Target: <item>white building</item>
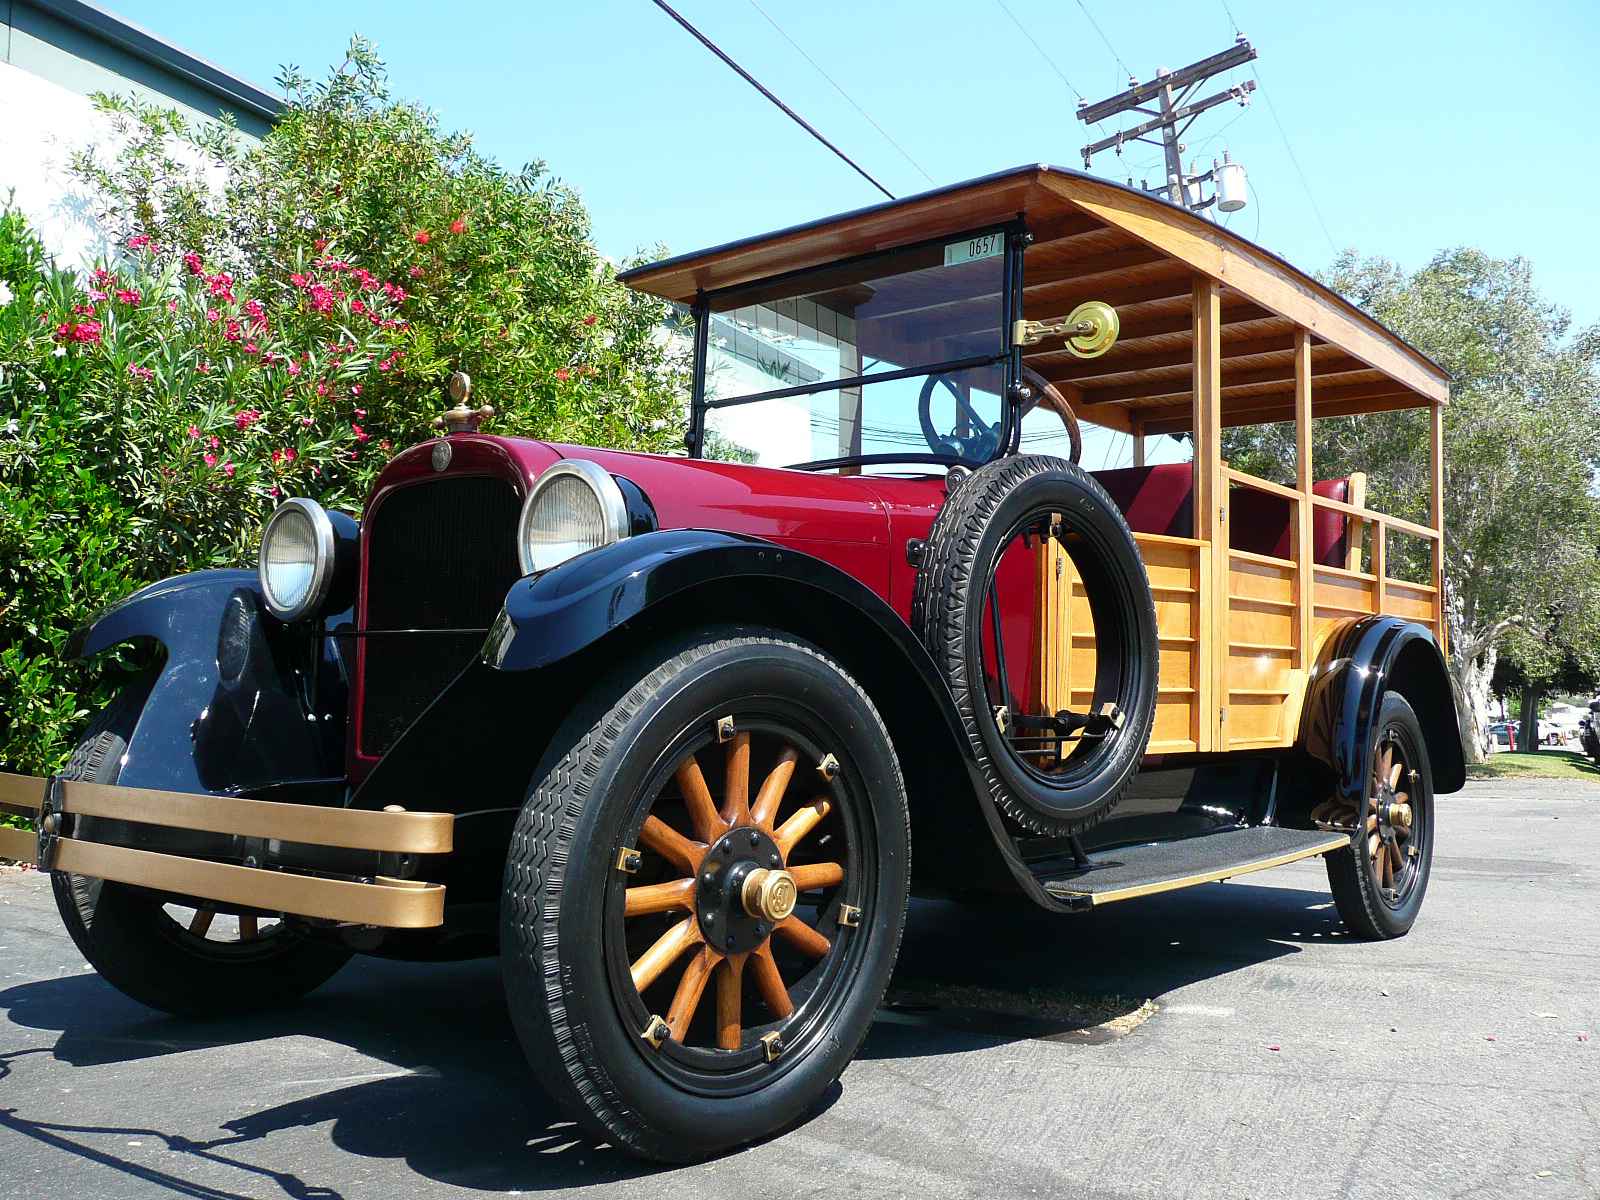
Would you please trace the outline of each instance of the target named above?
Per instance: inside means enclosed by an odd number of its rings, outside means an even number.
[[[63,266],[77,265],[112,250],[65,169],[73,151],[106,143],[110,131],[107,122],[95,112],[90,96],[98,92],[127,95],[177,110],[193,120],[212,120],[229,113],[244,136],[259,140],[277,119],[281,98],[86,0],[9,0],[0,7],[0,50],[0,204],[10,195]]]

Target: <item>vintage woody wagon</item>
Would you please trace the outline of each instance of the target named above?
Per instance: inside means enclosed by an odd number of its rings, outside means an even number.
[[[1324,855],[1338,913],[1358,937],[1398,937],[1413,924],[1429,877],[1435,794],[1460,788],[1465,772],[1441,649],[1441,415],[1448,384],[1436,366],[1352,306],[1266,252],[1184,209],[1072,171],[1032,166],[626,272],[628,285],[686,305],[694,315],[694,382],[683,458],[493,437],[457,376],[446,435],[399,453],[378,477],[359,521],[300,498],[281,505],[264,528],[258,571],[207,571],[147,586],[74,635],[74,657],[143,637],[165,646],[164,665],[102,712],[59,777],[0,777],[6,812],[36,815],[37,834],[0,829],[0,852],[50,868],[64,923],[91,964],[129,996],[177,1014],[225,1013],[290,1000],[328,979],[353,953],[432,960],[500,953],[515,1025],[539,1080],[599,1136],[653,1158],[693,1160],[774,1132],[800,1117],[841,1074],[866,1032],[891,973],[911,891],[975,902],[1017,895],[1061,914]],[[1431,414],[1431,522],[1417,525],[1364,507],[1359,477],[1318,481],[1309,449],[1314,418],[1412,408]],[[1225,427],[1294,422],[1294,487],[1231,470],[1220,451]],[[1132,464],[1092,473],[1077,466],[1083,426],[1129,451]]]

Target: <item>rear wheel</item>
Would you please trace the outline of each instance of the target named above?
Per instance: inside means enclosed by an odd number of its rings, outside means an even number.
[[[225,909],[200,900],[177,901],[120,883],[53,871],[52,887],[65,926],[87,961],[111,984],[131,998],[156,1009],[184,1016],[220,1016],[274,1007],[298,998],[326,981],[348,961],[351,952],[301,938],[284,923],[280,914]],[[127,744],[149,691],[148,684],[125,689],[92,723],[61,773],[63,779],[116,784]]]
[[[542,764],[515,832],[508,860],[502,920],[503,962],[512,1017],[536,1075],[565,1107],[598,1135],[641,1155],[669,1161],[697,1160],[777,1131],[804,1114],[843,1071],[869,1027],[898,949],[907,898],[909,837],[904,788],[885,728],[871,702],[842,668],[813,647],[773,631],[720,629],[664,645],[628,664],[578,708]]]
[[[1333,852],[1325,857],[1334,904],[1347,928],[1358,937],[1371,940],[1391,939],[1408,933],[1420,910],[1430,873],[1434,823],[1431,771],[1421,727],[1409,703],[1398,693],[1386,694],[1369,748],[1366,793],[1359,813],[1334,802],[1325,807],[1333,824],[1354,826],[1349,849]]]

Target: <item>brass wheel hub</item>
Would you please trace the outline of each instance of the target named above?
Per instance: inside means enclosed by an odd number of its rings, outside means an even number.
[[[775,840],[764,830],[749,826],[732,830],[709,846],[696,878],[695,911],[705,944],[724,954],[747,953],[769,938],[776,924],[791,914],[798,896],[792,876],[783,869],[784,859]]]

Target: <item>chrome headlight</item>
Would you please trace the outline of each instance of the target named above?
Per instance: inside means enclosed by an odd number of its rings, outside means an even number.
[[[328,597],[334,578],[336,534],[328,513],[315,501],[296,497],[280,505],[268,520],[262,535],[259,558],[259,579],[266,604],[272,615],[285,622],[296,621],[316,611]]]
[[[617,482],[597,464],[584,460],[564,460],[545,470],[524,503],[518,527],[518,557],[524,575],[547,570],[584,552],[610,544],[628,536],[630,527],[627,503]]]

